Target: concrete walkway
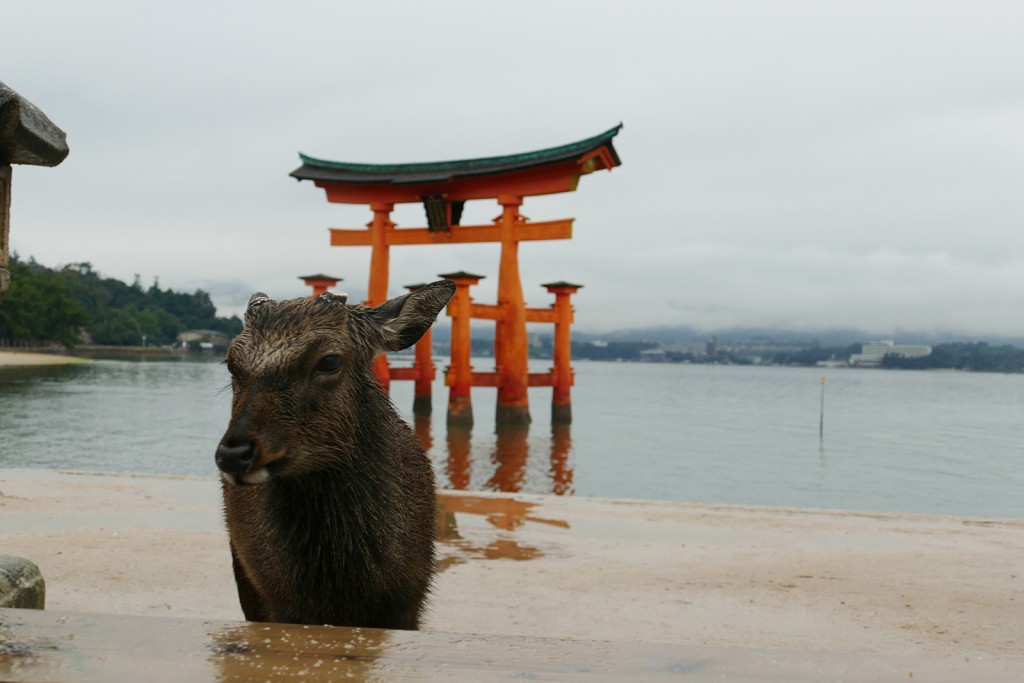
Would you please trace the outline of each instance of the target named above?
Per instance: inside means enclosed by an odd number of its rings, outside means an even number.
[[[426,625],[428,631],[808,652],[872,653],[902,657],[979,659],[1024,662],[1024,521],[568,498],[445,493],[439,523],[441,567]],[[0,549],[37,562],[47,582],[47,609],[240,620],[219,501],[219,483],[213,479],[94,475],[0,469]]]

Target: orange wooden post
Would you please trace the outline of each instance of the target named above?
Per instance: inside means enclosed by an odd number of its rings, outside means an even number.
[[[413,369],[415,378],[413,412],[414,416],[429,416],[432,412],[432,383],[436,375],[435,369],[432,358],[432,325],[416,344]],[[411,293],[422,287],[425,283],[419,283],[405,286]]]
[[[303,276],[299,276],[299,279],[303,280],[306,285],[312,287],[312,293],[309,298],[318,296],[335,287],[339,281],[343,281],[343,278],[327,275],[321,273]]]
[[[371,258],[368,287],[368,305],[375,306],[384,303],[387,299],[389,272],[389,246],[386,233],[395,226],[390,220],[390,213],[394,207],[393,203],[373,202],[370,207],[374,214],[372,222],[368,225],[370,229],[371,249]],[[390,390],[390,375],[386,354],[380,354],[374,360],[373,369],[384,390]]]
[[[567,424],[572,422],[571,399],[571,387],[573,383],[573,373],[571,365],[571,325],[573,321],[573,310],[569,299],[582,285],[560,281],[541,285],[556,296],[553,308],[555,313],[555,327],[553,351],[553,379],[552,424]]]
[[[468,289],[485,277],[461,271],[453,273],[439,275],[455,283],[456,291],[448,307],[448,314],[452,319],[451,342],[451,361],[446,377],[446,383],[449,387],[449,397],[447,419],[448,424],[473,425],[473,415],[471,399],[471,387],[473,382],[471,362],[471,333],[470,329],[471,311],[471,299]]]
[[[495,330],[495,359],[498,385],[496,415],[496,424],[521,424],[530,422],[527,391],[528,383],[528,342],[526,328],[526,311],[519,271],[517,231],[524,218],[518,213],[523,197],[512,195],[501,195],[497,198],[503,209],[499,224],[501,229],[501,251],[499,268],[498,301],[499,314]]]

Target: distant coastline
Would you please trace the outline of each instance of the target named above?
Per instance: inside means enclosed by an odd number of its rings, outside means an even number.
[[[198,351],[185,348],[146,346],[79,345],[71,349],[60,346],[28,347],[22,348],[0,348],[0,367],[12,366],[69,364],[86,363],[99,359],[111,360],[152,358],[177,359],[198,359],[219,358],[221,354],[206,350]]]
[[[573,342],[573,360],[588,360],[626,362],[783,366],[873,368],[916,370],[949,370],[983,372],[1024,373],[1024,349],[1010,344],[992,345],[985,342],[952,342],[929,345],[901,345],[889,341],[826,347],[813,343],[807,345],[775,344],[765,339],[731,342],[714,339],[702,346],[643,341],[622,342]],[[543,349],[531,348],[531,357],[544,358]]]
[[[90,359],[62,355],[26,352],[4,351],[0,350],[0,367],[23,366],[56,365],[86,363],[90,362]]]
[[[1024,349],[1009,344],[991,345],[985,342],[953,342],[936,344],[927,355],[910,356],[882,354],[871,364],[850,363],[851,359],[862,354],[863,344],[834,347],[788,345],[782,348],[772,348],[761,340],[754,342],[721,342],[716,345],[708,344],[703,353],[692,347],[681,351],[677,345],[645,341],[597,342],[573,342],[573,361],[779,366],[860,369],[864,367],[886,369],[1013,373],[1024,373]],[[134,359],[139,358],[194,359],[198,360],[221,358],[224,347],[200,348],[193,346],[145,346],[80,344],[70,348],[55,344],[43,346],[19,347],[0,347],[0,353],[90,359]],[[534,360],[551,359],[550,337],[536,337],[530,348],[530,358]],[[473,356],[479,358],[492,357],[493,340],[473,338]],[[450,353],[446,339],[434,342],[433,356],[443,359]],[[398,353],[395,358],[412,358],[412,353]],[[1,364],[26,364],[22,361]]]

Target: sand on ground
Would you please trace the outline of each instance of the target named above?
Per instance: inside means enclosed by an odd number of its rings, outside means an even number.
[[[62,355],[25,352],[0,351],[0,367],[9,366],[38,365],[48,365],[71,364],[91,362],[91,359]]]
[[[1018,660],[1024,665],[1024,521],[517,495],[445,493],[439,525],[441,565],[425,630],[709,646]],[[38,563],[47,581],[47,609],[240,620],[219,499],[219,482],[213,479],[0,470],[0,553],[24,556]]]

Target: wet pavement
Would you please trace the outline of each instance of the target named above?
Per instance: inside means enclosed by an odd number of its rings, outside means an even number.
[[[700,668],[700,663],[685,660],[671,647],[447,634],[236,622],[221,622],[23,610],[0,610],[0,679],[11,682],[82,681],[266,681],[519,680],[670,680],[680,671]]]
[[[905,665],[921,681],[922,671],[960,671],[962,680],[977,680],[972,671],[1024,670],[1020,604],[1024,603],[1024,521],[685,504],[531,495],[441,491],[438,500],[439,569],[421,635],[398,651],[471,642],[489,661],[504,662],[486,643],[613,642],[616,655],[655,671],[748,673],[767,660],[781,662],[775,672],[803,672],[815,661],[840,672],[855,671],[862,660],[881,672]],[[47,609],[56,619],[73,612],[198,619],[235,634],[241,618],[222,519],[218,480],[186,477],[143,477],[0,470],[0,550],[37,562],[47,582]],[[59,641],[26,641],[18,629],[0,633],[11,666],[26,662],[25,643]],[[182,636],[183,662],[209,657],[194,635]],[[557,651],[597,657],[586,645],[550,646]],[[560,676],[584,666],[571,658],[555,669]],[[508,666],[529,680],[554,674]],[[219,655],[243,654],[229,637]],[[373,675],[392,659],[377,657]],[[438,663],[450,654],[421,655]],[[81,636],[61,629],[57,639]],[[450,642],[451,633],[474,634]],[[680,652],[683,664],[663,653]],[[774,680],[803,680],[780,673]]]
[[[782,652],[498,636],[155,618],[28,610],[0,609],[0,680],[11,683],[118,683],[122,681],[188,681],[193,683],[240,681],[482,681],[519,680],[542,681],[784,681],[798,683],[805,681],[1019,681],[1019,670],[1011,663],[964,659],[936,660],[860,656],[838,653]]]

